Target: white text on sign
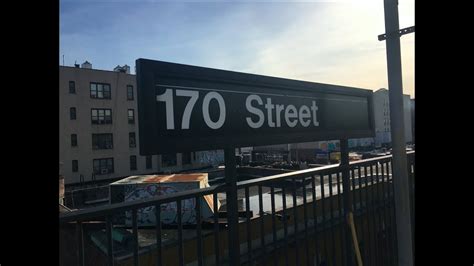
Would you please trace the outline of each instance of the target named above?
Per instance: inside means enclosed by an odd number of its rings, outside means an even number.
[[[253,94],[246,97],[245,108],[248,112],[257,117],[246,116],[245,118],[248,126],[255,129],[261,128],[265,123],[272,128],[280,128],[284,123],[289,127],[293,128],[299,124],[304,127],[309,127],[311,126],[318,127],[319,123],[317,117],[318,106],[316,105],[316,101],[313,100],[311,106],[302,105],[298,108],[294,105],[290,104],[285,106],[284,104],[273,103],[272,98],[270,97],[265,98],[265,103],[259,95]],[[180,129],[190,129],[190,122],[192,113],[195,105],[199,99],[199,92],[194,90],[166,89],[163,94],[156,96],[156,101],[165,103],[166,119],[166,128],[169,130],[175,130],[174,117],[173,90],[177,97],[190,97],[183,112],[181,127]],[[214,91],[205,94],[202,103],[202,116],[207,126],[212,129],[219,129],[225,124],[226,116],[226,106],[225,101],[221,94]],[[219,108],[219,115],[216,121],[211,120],[209,109],[211,101],[216,101]]]

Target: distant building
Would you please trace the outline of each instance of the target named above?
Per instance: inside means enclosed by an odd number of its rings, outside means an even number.
[[[411,106],[411,102],[410,95],[403,95],[403,105],[404,119],[404,123],[405,137],[406,143],[411,143],[413,140],[412,125]]]
[[[65,184],[70,184],[119,178],[134,175],[162,172],[174,172],[196,168],[218,163],[224,156],[217,152],[207,154],[206,152],[144,156],[139,155],[139,133],[138,128],[136,77],[130,74],[130,67],[126,65],[116,67],[114,71],[92,69],[92,64],[86,61],[81,67],[77,63],[74,67],[60,66],[59,101],[60,120],[59,133],[59,151],[61,166],[60,173],[64,178]]]
[[[375,132],[375,146],[381,146],[391,144],[390,114],[389,99],[389,94],[387,89],[382,88],[374,92],[373,97],[374,110]],[[405,135],[405,139],[407,143],[412,142],[412,133],[411,110],[411,103],[409,95],[403,95],[403,104]]]
[[[356,139],[348,139],[348,146],[349,148],[364,147],[369,147],[374,145],[374,138],[360,138]]]
[[[299,143],[285,144],[274,145],[258,146],[254,147],[254,152],[259,152],[276,153],[287,154],[289,155],[285,158],[290,161],[315,161],[317,156],[318,151],[332,152],[333,151],[339,151],[340,145],[338,140],[332,140],[328,141],[320,141]]]

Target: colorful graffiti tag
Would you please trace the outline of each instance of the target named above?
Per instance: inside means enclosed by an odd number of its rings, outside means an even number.
[[[176,187],[162,184],[149,184],[149,185],[130,188],[125,193],[125,201],[132,201],[149,198],[162,195],[166,195],[175,193],[179,191]],[[196,203],[195,199],[182,200],[181,217],[183,224],[191,224],[196,222],[196,213],[195,211]],[[165,224],[173,224],[177,223],[178,216],[177,209],[177,202],[166,203],[161,205],[161,221]],[[137,210],[137,221],[139,225],[150,225],[152,226],[156,224],[156,219],[155,206],[148,206],[150,207],[142,208]],[[126,224],[131,224],[132,213],[129,210],[126,214]]]

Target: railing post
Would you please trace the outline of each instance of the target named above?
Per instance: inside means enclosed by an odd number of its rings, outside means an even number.
[[[227,215],[228,225],[228,235],[229,265],[234,266],[240,265],[239,261],[240,257],[240,245],[238,231],[238,217],[237,194],[237,181],[236,170],[235,147],[224,149],[225,170],[226,194]]]
[[[351,266],[354,264],[353,258],[354,258],[353,254],[351,230],[350,226],[348,222],[348,214],[353,212],[352,203],[352,197],[350,187],[350,175],[349,162],[348,139],[341,139],[340,142],[341,160],[340,165],[342,173],[343,193],[344,219],[345,218],[344,234],[345,238],[346,260],[346,265]]]

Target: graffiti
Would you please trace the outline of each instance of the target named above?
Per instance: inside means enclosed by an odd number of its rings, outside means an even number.
[[[173,186],[161,184],[147,184],[149,185],[131,186],[126,188],[124,202],[150,198],[157,196],[172,194],[178,192],[177,185]],[[194,198],[190,199],[182,200],[181,217],[183,224],[191,224],[196,222],[196,211],[195,213],[196,202]],[[176,201],[170,203],[162,204],[160,212],[161,220],[164,224],[172,224],[177,223],[178,218],[177,205]],[[152,226],[156,224],[156,213],[155,206],[151,206],[143,208],[137,210],[137,221],[139,225],[150,225]],[[132,213],[129,210],[126,214],[126,224],[131,224]]]
[[[213,165],[215,166],[220,164],[224,162],[224,154],[222,150],[217,150],[213,151],[208,151],[196,152],[197,161],[200,163],[204,164]]]

